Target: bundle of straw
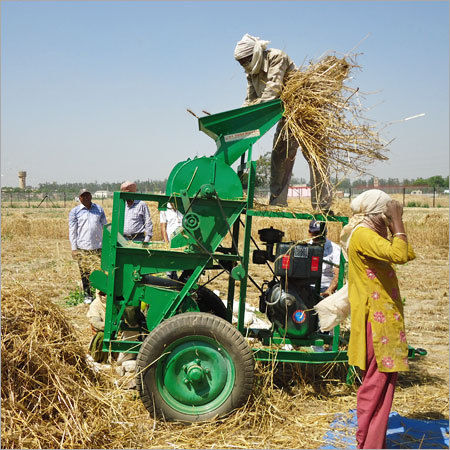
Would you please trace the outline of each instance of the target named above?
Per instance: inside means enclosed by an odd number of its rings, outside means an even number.
[[[60,308],[49,300],[35,295],[22,286],[9,287],[6,292],[2,289],[1,365],[2,429],[2,448],[110,448],[126,435],[121,427],[111,427],[111,422],[124,419],[125,414],[117,408],[113,386],[108,379],[93,371],[86,361],[84,351],[75,336],[75,331]],[[109,389],[111,396],[105,395]]]
[[[375,127],[364,116],[364,109],[360,103],[361,95],[357,88],[350,88],[343,83],[350,78],[352,69],[359,67],[351,57],[339,58],[327,55],[315,63],[311,62],[306,68],[302,67],[290,75],[280,97],[284,104],[285,123],[281,134],[287,139],[295,139],[299,144],[305,157],[311,166],[314,177],[320,178],[331,187],[330,171],[334,170],[341,180],[352,170],[360,174],[367,173],[367,165],[376,160],[386,160],[386,146]]]

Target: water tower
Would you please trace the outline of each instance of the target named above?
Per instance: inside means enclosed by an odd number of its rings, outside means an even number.
[[[21,189],[25,189],[26,187],[26,180],[27,172],[25,171],[20,171],[18,172],[19,182],[19,186]]]

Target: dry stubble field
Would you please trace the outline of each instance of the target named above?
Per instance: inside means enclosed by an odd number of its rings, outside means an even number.
[[[152,420],[133,392],[125,391],[113,384],[113,371],[93,375],[82,359],[90,339],[85,304],[67,308],[64,298],[79,285],[79,271],[71,257],[66,218],[72,205],[65,208],[2,208],[2,448],[317,448],[323,445],[323,437],[336,413],[346,413],[356,406],[356,388],[345,386],[345,370],[341,367],[313,367],[280,365],[276,368],[258,365],[254,390],[248,404],[226,418],[204,424],[185,425]],[[407,336],[411,346],[427,348],[428,356],[412,362],[411,372],[400,374],[393,410],[409,418],[448,419],[449,352],[448,253],[449,220],[447,208],[407,208],[404,215],[408,234],[417,254],[416,260],[398,268],[402,296],[405,300]],[[286,231],[285,239],[296,240],[306,238],[306,222],[276,219],[269,224]],[[158,213],[150,203],[155,233],[154,240],[160,240]],[[252,275],[260,283],[268,276],[260,266],[251,266]],[[257,218],[254,222],[254,238],[258,237],[257,230],[269,225],[268,219]],[[224,292],[225,278],[214,280],[209,287]],[[349,213],[348,203],[342,201],[334,211],[344,215]],[[336,226],[330,226],[329,237],[336,241],[339,231]],[[249,302],[256,306],[258,292],[249,291]],[[105,202],[105,211],[110,221],[112,205]],[[300,203],[293,203],[289,206],[299,212]],[[71,357],[60,353],[70,347]],[[55,338],[59,328],[69,329]]]

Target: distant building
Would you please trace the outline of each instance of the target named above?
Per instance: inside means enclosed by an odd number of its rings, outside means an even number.
[[[99,190],[101,191],[96,191],[92,196],[93,198],[98,199],[102,199],[107,198],[112,196],[112,193],[106,190]]]
[[[305,184],[303,185],[290,186],[288,189],[288,197],[292,198],[296,198],[311,197],[311,188]]]
[[[22,189],[26,189],[26,180],[27,172],[25,171],[20,171],[18,172],[19,182],[19,188]]]

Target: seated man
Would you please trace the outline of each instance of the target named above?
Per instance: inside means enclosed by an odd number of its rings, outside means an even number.
[[[320,292],[322,297],[327,297],[335,292],[338,284],[340,258],[341,250],[340,246],[326,238],[327,230],[325,222],[319,222],[313,219],[309,225],[309,236],[312,238],[310,243],[319,243],[325,241],[324,248],[322,271],[321,284]]]
[[[98,291],[95,298],[90,305],[87,314],[94,336],[89,347],[89,353],[96,363],[106,363],[108,359],[108,353],[102,351],[105,324],[106,302],[106,293]]]
[[[102,351],[103,340],[104,336],[106,308],[106,293],[97,290],[96,297],[89,307],[87,314],[94,336],[90,344],[89,353],[96,363],[106,363],[108,360],[109,353]],[[124,375],[134,373],[136,354],[128,353],[120,353],[117,359],[117,371],[120,375]],[[133,327],[138,325],[136,317],[136,308],[131,307],[127,307],[125,313],[125,320],[126,324]],[[124,330],[122,333],[122,339],[135,341],[140,340],[140,333],[130,330]],[[128,383],[125,387],[129,389],[135,387],[134,377]],[[111,353],[112,359],[116,359],[116,353]]]

